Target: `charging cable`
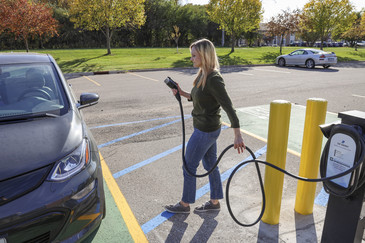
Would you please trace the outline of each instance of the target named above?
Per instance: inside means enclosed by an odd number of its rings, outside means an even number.
[[[351,126],[343,124],[339,124],[334,126],[331,132],[331,137],[336,133],[343,132],[353,137],[354,141],[356,141],[356,153],[357,161],[354,161],[354,165],[347,170],[335,175],[326,177],[327,160],[330,143],[330,138],[326,143],[321,157],[320,168],[320,172],[321,178],[312,179],[298,176],[290,173],[285,170],[266,161],[258,160],[250,148],[246,145],[246,150],[250,153],[252,160],[245,161],[238,165],[232,172],[228,179],[226,186],[226,202],[229,213],[233,220],[238,224],[245,227],[249,227],[258,223],[261,219],[265,211],[266,202],[264,186],[259,166],[261,164],[268,166],[289,176],[295,179],[307,182],[322,182],[327,193],[340,197],[347,197],[360,187],[365,184],[365,166],[363,166],[365,159],[365,139],[361,129],[359,126]],[[262,206],[261,211],[257,219],[253,223],[245,224],[239,221],[235,216],[231,208],[229,197],[229,192],[230,184],[236,172],[242,167],[250,163],[255,163],[256,168],[262,194]],[[197,177],[204,177],[210,174],[218,165],[225,153],[234,146],[233,144],[229,145],[222,151],[213,167],[205,173],[200,175],[192,173],[188,168],[185,158],[185,128],[184,115],[181,98],[177,84],[169,77],[167,77],[164,82],[172,89],[178,90],[175,96],[179,103],[181,116],[183,137],[182,152],[183,168],[190,176]],[[342,177],[353,172],[354,172],[351,177],[351,184],[348,188],[344,188],[333,183],[332,180]]]

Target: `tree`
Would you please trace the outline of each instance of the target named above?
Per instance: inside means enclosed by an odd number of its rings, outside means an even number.
[[[363,14],[359,13],[357,14],[357,18],[354,22],[352,26],[347,31],[342,34],[342,38],[343,38],[348,41],[353,42],[355,47],[355,51],[357,51],[357,43],[365,37],[365,11]]]
[[[271,18],[267,25],[268,31],[272,36],[280,36],[280,56],[282,53],[282,48],[284,37],[288,34],[298,31],[299,19],[299,10],[294,10],[291,12],[288,10],[283,10],[282,13],[281,13],[276,16]]]
[[[216,41],[215,35],[221,31],[217,31],[217,25],[216,25],[210,21],[206,11],[206,6],[200,5],[188,4],[183,5],[179,7],[176,13],[176,23],[180,28],[181,36],[179,40],[180,45],[189,46],[193,42],[201,38],[207,38],[212,41]],[[211,26],[212,23],[214,26],[212,30]]]
[[[172,27],[174,28],[174,32],[171,33],[171,36],[174,41],[175,41],[177,48],[177,54],[178,52],[178,41],[181,35],[181,33],[179,31],[179,27],[175,25]]]
[[[52,17],[53,13],[52,9],[43,3],[38,3],[32,2],[25,0],[0,0],[0,33],[5,32],[9,32],[14,34],[15,38],[22,38],[25,43],[26,51],[29,52],[28,39],[38,37],[42,38],[47,37],[51,37],[57,34],[58,22]]]
[[[126,0],[122,1],[108,0],[70,0],[69,5],[71,17],[71,21],[75,22],[75,26],[76,28],[80,27],[89,30],[101,30],[106,37],[107,55],[111,54],[111,39],[115,30],[122,27],[131,28],[139,27],[144,24],[145,20],[144,11],[144,6],[143,4],[145,0]]]
[[[224,29],[227,34],[231,36],[232,43],[231,44],[231,53],[234,52],[234,48],[237,37],[245,32],[249,32],[256,29],[259,29],[259,24],[262,18],[262,4],[260,0],[210,0],[207,11],[212,21],[218,23],[220,27],[220,29]]]
[[[298,36],[307,43],[308,46],[313,46],[320,37],[318,33],[307,29],[300,28],[298,32],[297,31],[297,36]]]
[[[171,26],[176,25],[176,14],[178,6],[174,0],[146,0],[145,5],[145,10],[146,20],[145,24],[141,28],[141,30],[136,33],[137,37],[137,44],[142,46],[146,46],[155,47],[155,46],[162,47],[171,45],[170,32],[171,34]]]
[[[338,35],[343,32],[351,26],[356,16],[353,12],[353,6],[349,0],[310,0],[304,7],[302,13],[300,27],[310,32],[314,32],[318,33],[321,43],[321,50],[323,50],[323,42],[328,39],[331,35],[334,36]]]

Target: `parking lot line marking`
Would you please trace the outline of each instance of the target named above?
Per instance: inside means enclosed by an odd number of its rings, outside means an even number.
[[[158,215],[141,226],[143,232],[146,234],[148,233],[174,215],[176,215],[174,213],[170,213],[166,211],[164,211]],[[245,161],[251,160],[253,158],[250,156],[240,162],[235,166],[221,174],[221,178],[222,182],[229,178],[229,177],[231,173],[236,167],[236,166]],[[210,188],[209,183],[197,190],[196,196],[196,200],[198,199],[208,192],[209,192]],[[266,145],[254,153],[257,158],[258,158],[265,153],[266,153],[267,146]],[[247,165],[241,167],[241,169],[246,166],[249,164],[245,164]]]
[[[254,74],[243,72],[239,72],[238,74],[249,76],[253,76]]]
[[[136,219],[132,211],[127,202],[118,185],[112,175],[109,168],[101,154],[99,152],[102,168],[103,176],[108,187],[120,212],[131,235],[134,241],[139,243],[148,242],[146,237]]]
[[[365,98],[365,96],[360,95],[352,94],[352,96],[361,98]]]
[[[260,69],[255,68],[252,70],[258,71],[271,72],[282,73],[289,74],[292,72],[282,71],[275,70],[265,69]]]
[[[116,179],[120,177],[137,169],[149,164],[170,154],[182,149],[182,145],[179,145],[173,148],[156,155],[148,159],[133,165],[127,168],[113,174],[113,177]],[[222,129],[223,130],[227,129],[228,128],[227,126],[223,126]],[[186,142],[185,147],[187,144]]]
[[[324,188],[322,187],[321,191],[320,192],[315,199],[314,203],[321,206],[325,207],[327,205],[329,197],[329,194],[325,192]]]
[[[181,119],[179,119],[171,122],[160,125],[152,128],[148,129],[132,134],[116,139],[113,140],[103,144],[99,145],[98,146],[99,149],[107,146],[121,141],[139,135],[155,130],[181,121]]]
[[[86,76],[81,76],[87,79],[93,83],[98,86],[100,86],[102,85],[92,79]]]
[[[178,145],[178,146],[156,155],[148,159],[122,170],[113,174],[113,177],[116,179],[122,176],[135,170],[151,163],[168,155],[181,149],[182,149],[182,145]]]
[[[140,75],[135,73],[129,72],[128,73],[128,74],[143,78],[149,80],[156,81],[154,82],[159,82],[159,80],[154,79]]]
[[[148,122],[161,120],[172,119],[179,118],[182,116],[169,116],[171,117],[158,118],[154,118],[146,120],[134,121],[130,122],[126,122],[113,124],[103,125],[92,127],[89,129],[105,128],[107,127],[120,126],[134,124]],[[186,115],[185,118],[189,118],[192,116],[190,115]]]

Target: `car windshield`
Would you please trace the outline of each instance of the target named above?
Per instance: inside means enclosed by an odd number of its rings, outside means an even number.
[[[69,106],[63,89],[61,83],[53,65],[50,63],[35,63],[33,64],[12,64],[0,65],[0,120],[8,120],[12,118],[20,117],[24,118],[42,114],[61,116],[67,111]]]

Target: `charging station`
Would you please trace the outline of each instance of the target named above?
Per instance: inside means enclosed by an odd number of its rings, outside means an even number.
[[[362,242],[365,224],[365,209],[363,209],[363,204],[365,192],[365,175],[363,163],[364,157],[364,135],[362,131],[365,131],[365,112],[357,111],[349,111],[340,113],[337,117],[341,118],[341,124],[333,124],[329,126],[320,127],[323,133],[329,139],[323,151],[321,161],[325,165],[321,170],[321,177],[327,177],[335,175],[345,171],[352,167],[358,166],[356,170],[349,174],[323,183],[324,187],[329,193],[329,197],[321,242],[325,243],[330,242],[344,242],[348,243],[353,242]]]

